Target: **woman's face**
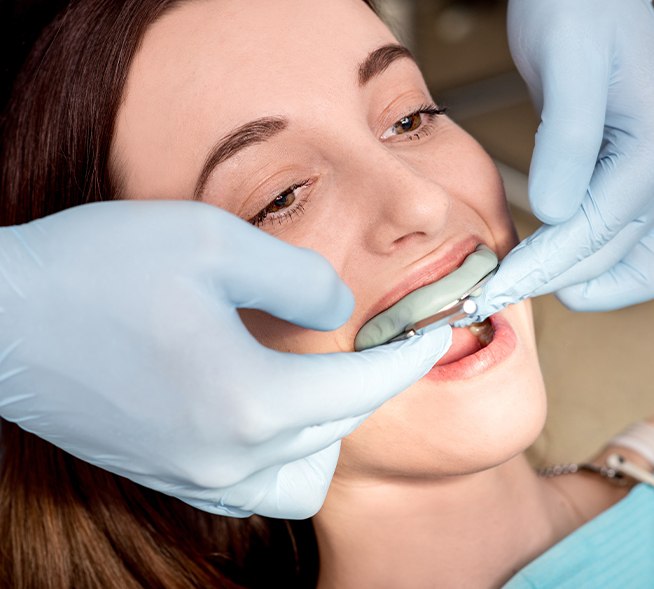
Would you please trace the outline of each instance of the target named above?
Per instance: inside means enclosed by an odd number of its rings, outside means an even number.
[[[501,257],[516,243],[500,180],[490,158],[475,141],[445,116],[433,114],[435,106],[417,66],[362,0],[203,0],[185,3],[165,15],[149,29],[131,67],[115,131],[112,157],[126,196],[143,199],[200,199],[258,224],[262,230],[293,244],[313,249],[328,259],[354,294],[357,303],[351,319],[337,331],[324,333],[303,329],[253,310],[241,313],[248,327],[263,344],[280,350],[306,353],[352,351],[355,334],[366,321],[407,293],[455,269],[480,242],[487,245]],[[341,475],[428,476],[471,472],[503,462],[530,444],[543,426],[545,404],[528,307],[524,303],[505,310],[496,320],[496,337],[484,353],[453,363],[466,347],[467,330],[456,330],[447,368],[435,368],[429,375],[381,408],[344,442],[338,471]]]

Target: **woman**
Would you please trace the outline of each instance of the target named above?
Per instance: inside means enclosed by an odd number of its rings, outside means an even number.
[[[181,2],[88,0],[78,3],[45,34],[19,84],[5,125],[6,144],[2,159],[3,223],[16,224],[89,200],[113,197],[131,199],[198,199],[227,210],[290,243],[317,250],[331,262],[355,294],[357,306],[349,322],[333,333],[310,332],[257,312],[242,310],[242,317],[254,336],[271,348],[299,353],[351,350],[356,333],[367,320],[408,293],[451,272],[482,242],[503,257],[516,242],[497,171],[479,145],[448,119],[434,103],[412,58],[362,0],[214,0]],[[627,491],[585,474],[550,480],[538,479],[522,454],[542,429],[546,403],[537,360],[529,304],[523,302],[492,317],[493,340],[486,347],[467,329],[454,330],[452,351],[421,381],[381,408],[343,443],[340,461],[325,506],[313,521],[320,551],[320,587],[494,587],[582,524],[624,497]],[[10,424],[4,423],[0,551],[4,578],[14,587],[172,587],[313,585],[311,536],[306,526],[287,534],[286,524],[257,518],[241,521],[213,517],[84,464]]]

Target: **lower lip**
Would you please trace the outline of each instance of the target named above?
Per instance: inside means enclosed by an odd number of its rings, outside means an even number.
[[[517,342],[516,334],[509,323],[501,314],[495,314],[490,319],[494,332],[493,339],[489,345],[470,355],[445,365],[436,365],[425,375],[426,379],[438,381],[469,379],[480,375],[500,364],[514,352]]]

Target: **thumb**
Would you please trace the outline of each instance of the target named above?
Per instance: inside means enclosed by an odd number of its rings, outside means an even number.
[[[520,1],[509,3],[507,23],[512,56],[533,97],[541,116],[529,177],[530,184],[529,193],[534,213],[545,223],[557,224],[571,217],[584,197],[593,172],[602,140],[612,62],[613,45],[610,41],[615,24],[608,14],[596,13],[591,26],[584,13],[593,8],[592,3],[559,1],[554,3]]]
[[[216,259],[212,272],[212,281],[217,291],[235,307],[257,309],[306,328],[321,330],[336,329],[348,319],[354,307],[354,299],[351,292],[327,260],[312,250],[296,247],[269,235],[234,216],[222,230],[228,229],[228,235],[221,238],[230,240],[229,252],[221,253],[222,259]]]
[[[288,422],[288,427],[309,427],[367,414],[423,377],[445,353],[451,344],[451,329],[447,326],[401,341],[359,352],[343,352],[330,354],[302,355],[284,354],[275,364],[286,384],[286,399],[283,406],[273,400],[268,408],[269,414],[277,417],[279,422]],[[312,382],[311,390],[307,390],[306,382]],[[286,407],[293,407],[292,415],[287,412]]]
[[[291,519],[306,519],[316,514],[324,502],[338,459],[340,448],[340,440],[328,447],[307,457],[280,466],[276,465],[260,470],[241,482],[229,488],[216,490],[208,490],[190,497],[180,496],[182,500],[196,508],[214,514],[241,518],[256,514],[268,517]]]
[[[508,305],[514,304],[528,297],[536,290],[546,285],[551,278],[547,272],[549,267],[546,263],[548,253],[554,242],[551,238],[553,227],[542,226],[530,236],[521,242],[507,254],[501,263],[498,270],[475,300],[478,308],[475,320],[479,321],[497,312]]]
[[[565,60],[552,59],[560,67],[547,69],[544,74],[544,103],[529,174],[529,195],[533,212],[544,223],[557,224],[570,218],[578,209],[586,194],[597,160],[603,136],[609,77],[609,66],[603,56],[582,45],[581,52],[566,56]]]
[[[266,516],[290,519],[304,519],[314,516],[321,508],[325,500],[338,460],[340,449],[340,440],[327,448],[305,458],[286,464],[279,469],[274,484],[269,491],[256,506],[252,508],[255,513]]]

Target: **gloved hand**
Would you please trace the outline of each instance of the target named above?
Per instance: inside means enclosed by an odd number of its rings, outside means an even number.
[[[533,212],[547,224],[510,253],[480,300],[480,314],[485,316],[520,299],[556,291],[563,303],[574,310],[608,310],[635,304],[654,297],[654,9],[651,0],[510,0],[508,18],[509,38],[513,59],[529,87],[541,117],[529,178],[529,191]]]
[[[0,229],[0,415],[80,458],[146,486],[174,496],[201,509],[221,514],[244,516],[254,513],[289,518],[309,517],[321,506],[337,461],[340,439],[354,430],[370,412],[423,375],[449,347],[450,329],[361,353],[313,355],[284,354],[259,345],[242,324],[235,308],[256,308],[306,327],[323,330],[336,328],[348,318],[353,308],[353,296],[325,260],[314,252],[287,245],[222,210],[197,202],[150,202],[122,201],[84,205],[22,226]]]

